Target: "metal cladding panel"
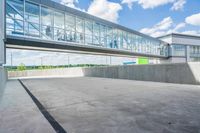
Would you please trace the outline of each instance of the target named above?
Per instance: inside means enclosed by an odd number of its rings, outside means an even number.
[[[5,37],[5,0],[0,0],[0,17],[1,15],[0,20],[0,65],[5,64],[5,45],[4,41]]]
[[[200,47],[200,37],[196,37],[188,36],[184,35],[186,36],[180,35],[173,35],[172,38],[172,43],[175,44],[191,45],[199,45]]]

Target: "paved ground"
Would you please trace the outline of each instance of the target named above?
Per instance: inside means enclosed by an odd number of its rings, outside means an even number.
[[[43,116],[40,112],[36,105],[33,102],[29,95],[28,95],[24,89],[17,80],[13,80],[8,82],[5,89],[4,90],[0,90],[0,133],[55,133],[54,129],[51,126],[48,122]]]
[[[200,133],[200,86],[183,85],[148,82],[110,79],[96,78],[56,78],[54,79],[24,79],[23,82],[36,98],[40,101],[59,124],[69,133]],[[43,128],[48,129],[45,133],[52,131],[47,121],[38,119],[33,119],[33,115],[26,112],[21,112],[26,114],[27,120],[31,119],[34,123],[38,121],[44,124]],[[13,126],[17,128],[15,121],[19,121],[17,117],[13,117],[8,120],[4,119],[0,121],[0,130],[2,126],[1,122],[6,123],[13,123],[8,126]],[[36,125],[26,125],[22,124],[22,129],[25,128],[40,127],[40,124]],[[22,91],[22,88],[12,86],[15,93],[19,90]],[[27,97],[23,100],[19,100],[23,105],[28,98]],[[0,111],[0,116],[6,118],[6,112],[2,116],[2,111]],[[36,111],[36,114],[40,116],[37,109],[34,107],[33,111]],[[15,95],[15,100],[17,96],[21,97],[21,93]],[[0,103],[4,103],[0,98]],[[16,81],[8,81],[11,82],[18,82]]]

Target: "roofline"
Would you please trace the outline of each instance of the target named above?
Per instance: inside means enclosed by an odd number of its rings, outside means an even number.
[[[61,4],[57,2],[55,2],[51,0],[26,0],[28,1],[40,4],[46,6],[65,12],[70,12],[68,13],[74,14],[83,18],[86,18],[91,20],[96,21],[109,26],[112,27],[132,33],[137,34],[135,35],[140,35],[140,36],[148,38],[152,40],[161,42],[167,45],[167,43],[163,41],[158,39],[145,34],[141,33],[140,32],[126,27],[110,21],[97,17],[86,12],[81,11],[67,6]]]
[[[164,35],[156,38],[158,38],[158,39],[166,37],[175,35],[176,36],[180,36],[189,37],[200,38],[200,35],[193,35],[189,34],[177,33],[171,33],[169,34]]]

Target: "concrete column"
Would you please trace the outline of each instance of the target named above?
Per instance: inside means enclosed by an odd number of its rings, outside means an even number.
[[[5,58],[5,51],[6,53],[5,49],[5,45],[4,41],[5,37],[5,0],[0,0],[0,17],[1,15],[0,20],[0,66],[6,63]]]

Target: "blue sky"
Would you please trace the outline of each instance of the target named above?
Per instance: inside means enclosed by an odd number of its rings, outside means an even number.
[[[200,0],[53,0],[55,1],[77,9],[79,9],[102,18],[112,21],[129,28],[134,29],[153,36],[158,36],[173,32],[176,32],[190,34],[200,34]]]
[[[77,9],[108,20],[119,24],[155,37],[167,34],[172,32],[176,32],[180,33],[200,35],[200,0],[53,0],[55,1]],[[68,56],[70,59],[70,63],[75,64],[86,63],[105,64],[109,63],[109,57],[102,56],[84,55],[75,54],[59,53],[45,52],[33,51],[17,50],[13,50],[7,49],[7,65],[10,65],[11,61],[11,51],[13,55],[13,65],[18,65],[21,63],[28,65],[41,65],[41,58],[44,64],[49,65],[68,64]],[[135,59],[121,58],[113,58],[113,64],[120,64],[124,61],[130,61]]]

